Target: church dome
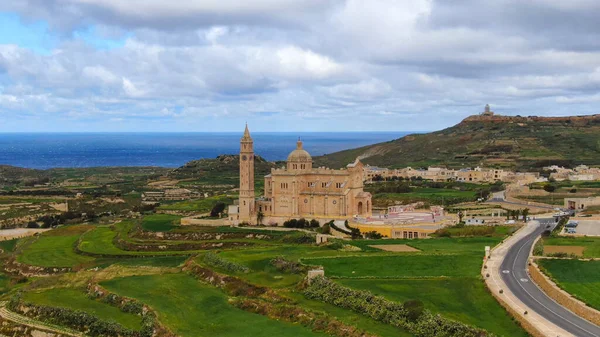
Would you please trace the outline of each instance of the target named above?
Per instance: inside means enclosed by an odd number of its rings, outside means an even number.
[[[299,140],[297,143],[297,148],[288,155],[287,161],[290,162],[312,162],[312,158],[310,154],[305,150],[302,147],[302,142]]]

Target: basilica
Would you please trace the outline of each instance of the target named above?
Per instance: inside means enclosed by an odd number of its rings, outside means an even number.
[[[364,174],[363,165],[358,159],[343,169],[337,170],[325,168],[313,168],[312,156],[303,147],[302,141],[298,140],[296,147],[289,155],[285,167],[272,169],[270,174],[264,177],[264,193],[262,197],[256,198],[254,188],[254,158],[253,141],[247,126],[240,142],[240,183],[238,204],[229,207],[229,219],[234,225],[242,222],[256,223],[258,214],[267,221],[271,223],[280,223],[291,218],[323,219],[327,220],[336,219],[345,219],[355,217],[370,217],[372,212],[371,194],[363,191]]]

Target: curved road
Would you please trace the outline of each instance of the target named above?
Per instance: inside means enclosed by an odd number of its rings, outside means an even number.
[[[550,298],[536,286],[530,278],[527,272],[527,264],[531,248],[536,238],[545,230],[546,226],[554,226],[554,219],[538,219],[540,225],[535,231],[521,239],[508,251],[504,260],[501,265],[501,275],[503,280],[514,295],[526,305],[534,311],[559,327],[579,337],[600,337],[600,327],[585,320],[574,314],[557,303]]]

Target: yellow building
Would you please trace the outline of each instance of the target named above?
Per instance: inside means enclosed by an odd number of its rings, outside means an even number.
[[[287,159],[286,167],[271,170],[271,174],[265,176],[264,197],[254,199],[254,162],[253,143],[247,128],[241,141],[240,164],[240,194],[238,205],[229,208],[229,219],[234,223],[244,222],[255,223],[257,213],[263,213],[265,224],[270,221],[280,223],[286,219],[295,218],[324,219],[362,217],[368,217],[372,215],[371,194],[363,190],[364,175],[363,164],[358,160],[350,164],[344,169],[337,170],[325,168],[313,168],[312,156],[305,150],[300,139],[296,145],[296,149],[291,152]]]

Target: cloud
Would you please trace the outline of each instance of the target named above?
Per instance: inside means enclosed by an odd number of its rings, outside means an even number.
[[[487,102],[499,113],[528,115],[597,113],[600,73],[600,3],[591,0],[551,1],[494,0],[490,1],[392,0],[199,0],[172,2],[156,0],[26,0],[0,2],[0,10],[19,18],[11,21],[10,39],[0,40],[0,112],[23,117],[25,129],[27,117],[60,121],[82,121],[99,130],[112,130],[114,122],[144,118],[148,123],[136,123],[133,128],[168,128],[172,130],[234,130],[237,124],[256,119],[260,128],[312,130],[320,127],[340,131],[358,129],[433,129],[451,125],[468,115],[479,112]],[[39,47],[29,38],[42,28],[50,43]]]

